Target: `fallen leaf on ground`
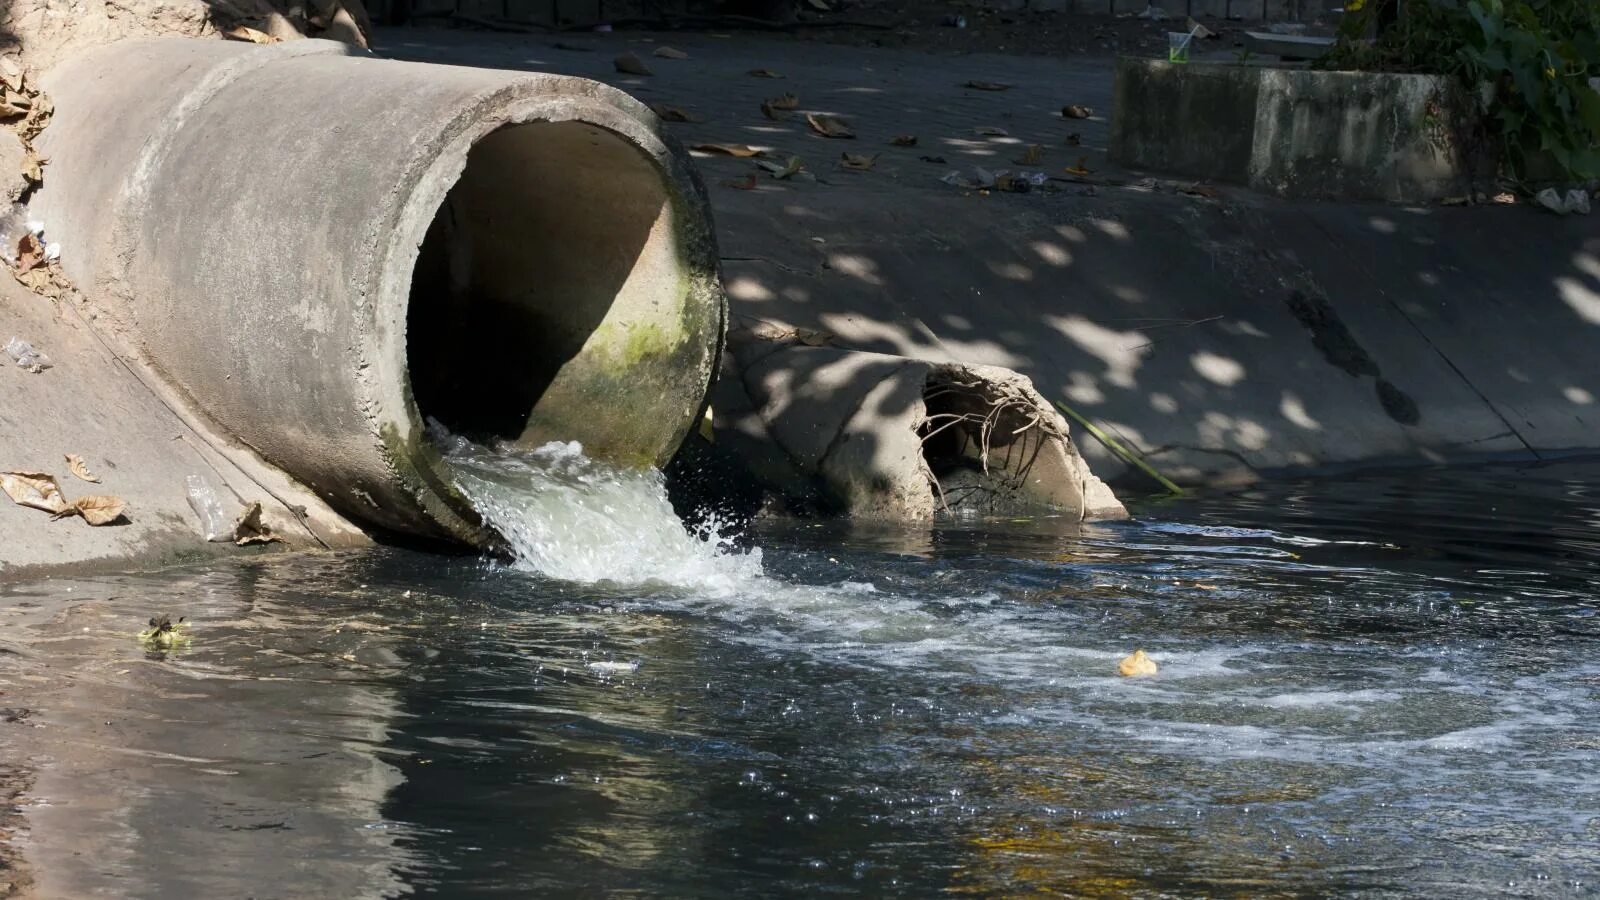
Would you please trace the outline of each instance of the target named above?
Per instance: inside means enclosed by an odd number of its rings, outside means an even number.
[[[983,91],[992,91],[996,92],[1009,90],[1012,86],[1011,84],[973,80],[965,83],[965,87],[972,89]]]
[[[36,184],[42,181],[42,169],[43,161],[31,150],[25,154],[21,169],[23,176],[30,182]]]
[[[81,515],[90,526],[101,526],[109,524],[123,517],[126,506],[125,501],[118,497],[106,495],[90,495],[77,498],[70,509],[56,514],[59,518],[74,515]]]
[[[101,479],[89,470],[85,461],[81,455],[75,454],[66,454],[65,458],[73,475],[86,482],[95,483],[100,483]]]
[[[843,153],[841,157],[841,168],[852,171],[869,171],[874,167],[878,156],[874,155]]]
[[[26,273],[42,265],[45,260],[45,250],[36,236],[30,232],[24,234],[17,244],[17,258],[13,268],[19,273]]]
[[[13,59],[9,57],[0,58],[0,81],[7,87],[13,90],[20,91],[24,88],[25,77],[24,72],[20,65]]]
[[[44,472],[17,470],[0,473],[0,489],[18,505],[56,514],[71,508],[64,498],[54,476]]]
[[[1014,160],[1015,163],[1026,166],[1034,166],[1039,164],[1042,158],[1044,148],[1038,144],[1030,144],[1024,150],[1022,155]]]
[[[223,32],[223,36],[228,39],[266,45],[278,43],[282,40],[277,37],[247,26],[238,26],[232,29]]]
[[[770,69],[762,68],[749,70],[747,74],[754,77],[778,79],[784,76]]]
[[[1080,105],[1067,105],[1062,108],[1061,113],[1064,118],[1079,119],[1090,119],[1093,115],[1093,108]]]
[[[1078,147],[1076,146],[1081,146],[1081,137],[1079,133],[1074,132],[1067,135],[1065,142],[1068,146]]]
[[[680,50],[667,46],[662,46],[655,49],[652,55],[657,57],[676,60],[684,60],[689,58],[688,54]]]
[[[754,157],[760,155],[760,151],[743,144],[707,143],[692,145],[690,150],[713,154],[726,155],[741,158]]]
[[[905,147],[916,147],[919,139],[914,135],[904,134],[895,136],[891,139],[890,144],[894,146]]]
[[[1137,649],[1130,655],[1122,659],[1118,665],[1118,674],[1124,677],[1149,676],[1157,674],[1159,666],[1141,649]]]
[[[1496,204],[1507,205],[1517,204],[1517,196],[1510,192],[1502,192],[1497,194],[1492,198],[1492,202]]]
[[[811,114],[807,114],[806,119],[807,123],[813,132],[827,138],[850,139],[855,138],[855,133],[849,126],[834,117]]]
[[[699,122],[703,120],[688,113],[679,107],[662,104],[657,104],[650,107],[662,120],[667,122],[688,123]]]
[[[283,541],[261,522],[262,508],[259,500],[248,504],[235,521],[232,534],[235,543],[240,546],[261,543]]]
[[[795,334],[797,340],[804,345],[814,347],[826,346],[835,336],[825,331],[799,329]]]
[[[1009,132],[1002,128],[990,126],[981,126],[973,129],[974,133],[980,136],[1003,137],[1009,136]]]
[[[770,160],[758,160],[757,165],[770,174],[776,179],[781,180],[789,179],[803,171],[803,164],[801,158],[797,156],[790,156],[783,164]]]
[[[614,58],[614,68],[620,73],[642,76],[649,76],[654,74],[634,53],[625,53]]]
[[[757,179],[755,175],[750,174],[738,179],[729,180],[722,182],[725,186],[739,190],[754,190],[757,185]]]

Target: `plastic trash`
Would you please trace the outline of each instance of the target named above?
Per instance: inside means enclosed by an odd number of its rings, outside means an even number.
[[[15,264],[18,257],[18,245],[22,238],[31,231],[27,208],[23,204],[14,203],[0,215],[0,257],[8,264]]]
[[[1169,15],[1160,7],[1150,3],[1145,10],[1137,16],[1138,18],[1151,21],[1163,21],[1169,18]]]
[[[1535,199],[1538,204],[1559,215],[1574,214],[1588,215],[1592,209],[1588,193],[1581,189],[1570,189],[1563,196],[1556,188],[1546,188],[1536,194]]]
[[[1193,32],[1167,32],[1168,42],[1168,58],[1170,63],[1187,63],[1189,59],[1190,49],[1194,36]]]
[[[225,514],[221,500],[214,489],[203,475],[192,474],[185,477],[187,502],[200,520],[205,540],[209,542],[233,541],[232,523]]]
[[[36,374],[54,366],[48,356],[34,348],[29,342],[14,336],[6,344],[4,348],[18,366],[24,369]]]
[[[46,245],[44,249],[44,257],[46,261],[55,261],[59,259],[61,254],[61,247],[59,242],[53,242]]]

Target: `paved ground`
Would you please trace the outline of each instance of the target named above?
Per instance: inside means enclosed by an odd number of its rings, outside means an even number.
[[[1545,456],[1600,446],[1600,378],[1591,361],[1600,321],[1600,231],[1591,220],[1551,217],[1526,207],[1455,209],[1285,203],[1220,185],[1215,197],[1180,193],[1181,184],[1110,172],[1104,161],[1111,83],[1109,58],[959,56],[707,36],[670,38],[689,60],[653,58],[650,37],[615,35],[562,39],[591,50],[559,50],[554,39],[413,30],[379,34],[383,52],[414,59],[571,73],[609,81],[653,104],[675,105],[705,121],[663,126],[687,142],[741,142],[781,156],[800,155],[817,182],[779,182],[762,175],[751,160],[705,155],[699,161],[712,198],[736,324],[761,319],[827,332],[842,347],[1009,366],[1030,376],[1044,394],[1071,404],[1175,478],[1202,481],[1359,464]],[[949,171],[1005,167],[1031,143],[1044,148],[1035,169],[1058,175],[1081,162],[1100,185],[1060,182],[1026,195],[965,191],[940,182]],[[857,140],[829,140],[808,134],[802,122],[764,120],[759,101],[788,91],[800,96],[801,110],[840,115],[856,128]],[[1078,434],[1096,472],[1112,480],[1132,474],[1112,454]],[[637,53],[657,73],[650,77],[618,75],[611,60],[623,50]],[[870,173],[843,172],[835,161],[842,152],[882,154]],[[1092,106],[1090,120],[1063,120],[1062,104]],[[999,93],[962,87],[971,80],[1011,84]],[[897,134],[916,134],[916,149],[887,146]],[[754,68],[772,68],[784,79],[752,78]],[[755,173],[756,190],[731,187]]]

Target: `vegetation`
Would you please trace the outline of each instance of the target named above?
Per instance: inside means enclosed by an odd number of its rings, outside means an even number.
[[[1550,161],[1568,179],[1579,182],[1600,178],[1600,97],[1588,80],[1600,74],[1600,2],[1581,0],[1408,0],[1401,16],[1381,29],[1376,41],[1364,40],[1382,20],[1385,0],[1351,0],[1338,45],[1321,63],[1330,68],[1434,74],[1449,77],[1457,88],[1454,98],[1473,120],[1468,142],[1482,144],[1503,174],[1519,183],[1538,173],[1540,156]]]

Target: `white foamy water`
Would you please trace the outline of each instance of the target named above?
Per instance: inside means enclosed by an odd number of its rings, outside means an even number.
[[[670,505],[662,476],[658,471],[621,469],[590,460],[578,442],[553,442],[532,450],[490,449],[435,430],[435,437],[457,472],[457,485],[484,520],[506,540],[518,568],[573,582],[630,585],[660,584],[694,589],[716,595],[738,590],[762,578],[760,550],[736,551],[714,521],[700,534],[687,530]]]

